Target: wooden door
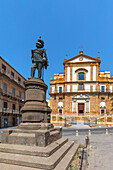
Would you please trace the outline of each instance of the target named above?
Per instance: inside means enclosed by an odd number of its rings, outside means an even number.
[[[83,114],[84,112],[84,103],[78,103],[78,113],[81,114],[79,113]]]
[[[101,110],[101,114],[104,114],[104,110]]]

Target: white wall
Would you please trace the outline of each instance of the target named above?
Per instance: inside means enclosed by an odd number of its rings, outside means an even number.
[[[76,81],[77,79],[77,75],[75,71],[78,69],[82,68],[88,70],[88,72],[86,74],[86,81],[90,81],[90,78],[91,70],[90,66],[86,66],[88,67],[73,67],[72,70],[72,81]]]
[[[52,87],[52,93],[56,92],[55,91],[55,87]]]
[[[81,57],[84,59],[81,61],[79,59],[81,56],[69,62],[83,62],[93,61],[95,61],[84,57]]]
[[[79,85],[72,85],[72,92],[77,92],[77,86]]]
[[[93,86],[93,90],[95,93],[96,89],[96,84],[94,84]]]
[[[67,85],[67,92],[70,92],[70,85]]]
[[[70,81],[70,67],[67,67],[67,81]]]
[[[93,66],[93,81],[96,81],[96,66]]]
[[[63,107],[63,102],[59,101],[61,102],[58,102],[58,107]]]
[[[90,85],[89,84],[85,84],[85,91],[90,92]]]
[[[110,92],[112,92],[112,85],[110,85]]]
[[[104,102],[100,102],[100,107],[105,107],[106,105],[106,103]]]

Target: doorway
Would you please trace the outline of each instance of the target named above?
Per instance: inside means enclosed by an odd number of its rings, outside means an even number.
[[[13,116],[12,121],[12,126],[15,126],[15,118]]]
[[[80,114],[84,114],[84,103],[78,103],[78,113]]]
[[[105,114],[104,113],[104,109],[101,110],[101,115]]]

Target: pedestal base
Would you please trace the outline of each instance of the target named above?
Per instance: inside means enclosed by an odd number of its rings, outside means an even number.
[[[62,138],[54,142],[46,147],[28,146],[17,145],[11,144],[0,144],[0,168],[1,170],[3,166],[5,170],[5,166],[7,170],[12,170],[12,168],[19,170],[24,170],[24,168],[27,169],[31,170],[35,168],[38,170],[67,170],[69,167],[73,157],[77,151],[79,145],[73,144],[75,143],[64,138]]]
[[[2,143],[15,144],[21,145],[36,146],[44,147],[61,138],[62,136],[62,128],[53,128],[55,127],[51,124],[49,123],[24,123],[20,124],[18,129],[11,129],[3,130],[2,132],[2,136],[1,141]]]

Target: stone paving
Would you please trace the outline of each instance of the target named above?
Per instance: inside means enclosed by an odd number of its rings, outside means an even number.
[[[88,161],[88,165],[89,163],[87,170],[113,170],[113,134],[107,134],[109,135],[101,134],[97,135],[96,133],[96,135],[92,135],[89,137],[90,141],[89,152]],[[77,137],[75,136],[66,136],[70,139],[68,140],[73,140],[77,143],[85,144],[85,140],[86,136],[81,135]]]
[[[92,135],[88,138],[90,138],[90,144],[89,151],[88,162],[89,164],[87,170],[112,170],[113,168],[113,134],[107,134],[109,135],[101,134],[95,134],[97,135]],[[86,135],[81,135],[77,136],[73,135],[69,134],[71,135],[63,136],[66,137],[70,140],[74,140],[76,142],[74,143],[85,144],[85,141]],[[1,133],[1,129],[0,131]]]
[[[88,170],[112,170],[113,168],[113,134],[103,135],[103,134],[101,135],[92,135],[90,138],[90,147],[88,161],[89,163]]]

